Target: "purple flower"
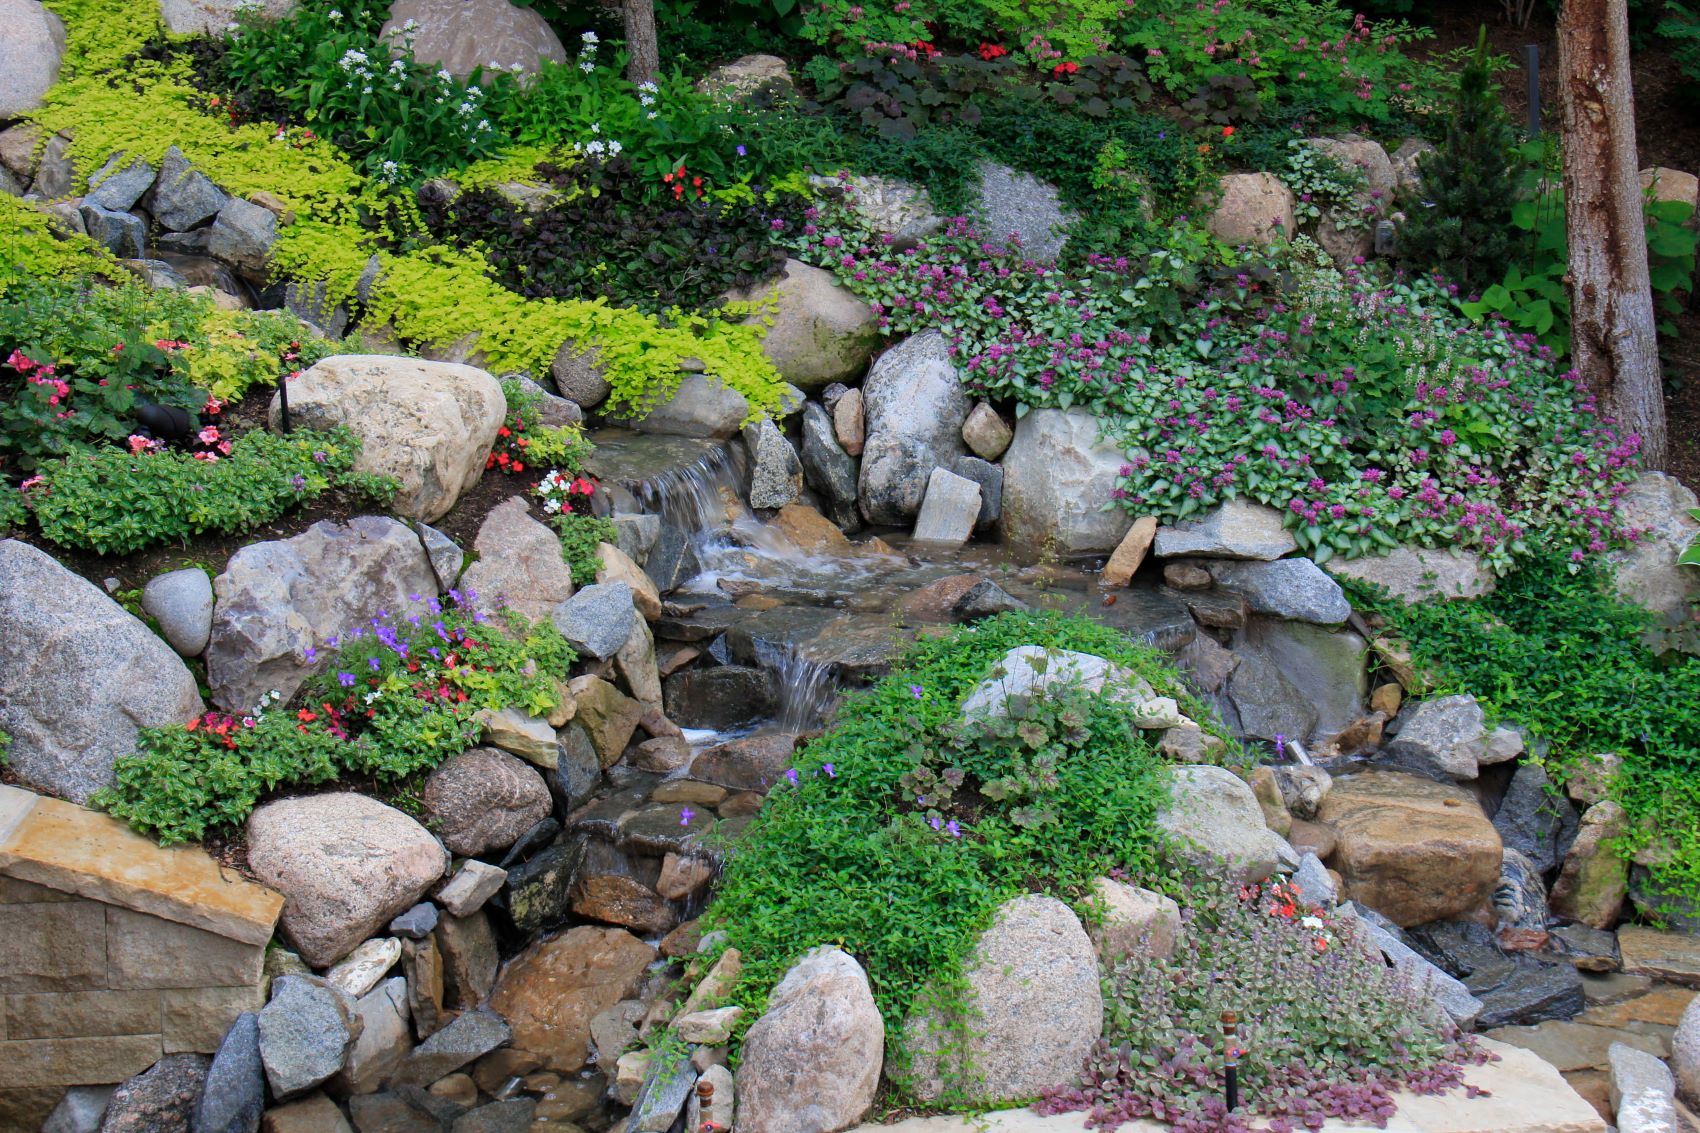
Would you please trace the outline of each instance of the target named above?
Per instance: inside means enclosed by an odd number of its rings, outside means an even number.
[[[929,819],[930,827],[936,831],[938,831],[941,827],[941,821],[939,817],[934,816]]]
[[[344,687],[350,687],[355,684],[356,678],[353,673],[345,672],[339,672],[337,675],[339,683]]]
[[[687,806],[681,809],[680,816],[680,825],[683,826],[689,825],[690,821],[696,816],[695,812]]]
[[[380,659],[376,657],[369,658],[368,664],[370,668],[375,671],[381,669],[381,663]]]
[[[739,157],[743,157],[747,155],[746,147],[741,144],[736,147],[736,152]]]
[[[827,763],[823,765],[822,769],[829,778],[835,778],[836,774],[834,764],[830,763]]]
[[[1278,733],[1274,738],[1277,757],[1284,757],[1286,744],[1284,735]]]
[[[299,492],[305,490],[306,482],[304,476],[297,474],[290,478],[290,483],[294,491]]]
[[[786,779],[795,787],[798,783],[799,776],[798,772],[794,767],[785,772]]]
[[[961,838],[962,832],[956,820],[953,819],[946,824],[945,829],[948,834],[954,838]]]
[[[314,451],[312,457],[317,463],[324,463],[328,458],[327,453],[320,451]]]
[[[304,658],[308,663],[312,663],[316,660],[317,648],[310,646],[304,650]]]
[[[917,684],[910,684],[909,689],[911,694],[915,699],[919,700],[924,698],[924,690],[922,686]]]

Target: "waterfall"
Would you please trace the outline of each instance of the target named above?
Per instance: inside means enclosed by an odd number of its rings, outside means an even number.
[[[772,687],[777,704],[776,721],[780,731],[799,733],[820,727],[837,699],[838,687],[830,665],[805,658],[794,647],[758,640],[755,644],[755,658],[759,666],[771,674]]]

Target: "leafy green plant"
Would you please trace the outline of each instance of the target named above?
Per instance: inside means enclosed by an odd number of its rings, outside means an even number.
[[[1367,186],[1367,179],[1359,170],[1349,168],[1305,140],[1293,139],[1288,144],[1285,164],[1280,179],[1296,197],[1294,212],[1300,225],[1320,221],[1325,209],[1331,209],[1336,224],[1343,228],[1360,228],[1368,225],[1371,215],[1359,201]]]
[[[392,480],[351,471],[361,445],[353,433],[340,429],[325,434],[300,429],[285,437],[258,431],[238,435],[222,458],[171,450],[133,452],[115,447],[82,453],[42,465],[37,476],[26,482],[24,496],[43,537],[57,545],[105,554],[124,554],[210,532],[224,534],[249,531],[334,488],[344,488],[383,504],[397,489]]]
[[[1677,0],[1665,0],[1662,15],[1654,29],[1659,36],[1669,42],[1676,69],[1686,82],[1691,94],[1700,94],[1700,13]]]
[[[476,608],[476,594],[451,592],[452,606],[434,597],[417,598],[414,611],[384,614],[326,642],[328,657],[289,705],[273,692],[248,714],[206,713],[182,726],[143,729],[136,753],[117,759],[115,785],[97,794],[94,803],[165,843],[192,841],[242,823],[266,794],[285,786],[309,786],[352,775],[392,784],[435,765],[469,747],[481,730],[477,714],[515,706],[528,713],[548,713],[575,658],[572,649],[546,621],[533,625],[510,610],[495,618]]]
[[[611,520],[580,511],[562,510],[551,515],[551,521],[559,535],[563,558],[569,567],[575,584],[581,586],[595,583],[597,573],[603,569],[597,547],[602,543],[614,543],[618,534]]]
[[[1700,535],[1697,535],[1687,548],[1685,548],[1678,561],[1682,564],[1700,566]],[[1700,522],[1700,509],[1690,509],[1690,517]]]

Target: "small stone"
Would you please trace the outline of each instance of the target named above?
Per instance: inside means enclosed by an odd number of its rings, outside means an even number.
[[[478,1088],[471,1075],[463,1072],[457,1072],[447,1076],[432,1084],[428,1089],[429,1093],[467,1109],[471,1109],[476,1105],[478,1097]]]
[[[507,878],[507,871],[474,859],[470,859],[463,862],[453,875],[438,887],[434,895],[437,901],[452,914],[459,917],[465,917],[478,910],[503,887]]]
[[[1100,584],[1106,587],[1126,587],[1146,558],[1156,534],[1158,522],[1154,516],[1144,516],[1135,521],[1108,560],[1101,575]]]
[[[429,902],[421,902],[391,921],[387,931],[394,935],[410,939],[422,939],[430,934],[437,924],[438,914],[436,907]]]
[[[1525,746],[1522,734],[1513,728],[1499,726],[1488,734],[1482,754],[1478,758],[1478,764],[1483,766],[1511,761],[1524,752]]]
[[[941,468],[935,468],[930,475],[912,537],[916,542],[960,546],[970,538],[980,513],[980,490],[978,484]]]
[[[1029,609],[1028,604],[1012,596],[990,579],[982,579],[962,595],[952,607],[952,613],[958,617],[969,621],[992,616],[1005,612]]]
[[[646,740],[635,747],[627,758],[629,763],[640,770],[659,773],[667,773],[683,767],[690,762],[692,751],[689,743],[682,739],[664,736]]]
[[[734,1005],[725,1007],[693,1012],[676,1018],[673,1022],[674,1033],[687,1042],[716,1045],[727,1042],[744,1010],[741,1006]]]
[[[1307,765],[1290,765],[1273,768],[1274,778],[1284,804],[1294,819],[1313,820],[1332,785],[1332,777],[1323,768]]]
[[[260,1133],[354,1133],[337,1105],[322,1093],[316,1093],[266,1112]]]
[[[863,395],[860,389],[850,389],[832,408],[832,428],[835,439],[844,453],[851,457],[857,457],[861,455],[865,439],[864,424]]]
[[[1655,1056],[1622,1043],[1613,1043],[1608,1051],[1611,1079],[1611,1096],[1619,1133],[1676,1133],[1678,1122],[1675,1107],[1676,1085],[1670,1070]]]
[[[410,1054],[392,1080],[401,1085],[427,1085],[457,1070],[499,1046],[509,1042],[511,1030],[501,1016],[486,1010],[476,1010],[463,1013],[430,1037]]]
[[[144,587],[141,600],[142,609],[157,622],[161,633],[174,650],[184,657],[198,656],[206,649],[211,633],[214,604],[213,586],[206,572],[198,568],[187,568],[155,576]]]
[[[1390,719],[1397,715],[1402,702],[1403,690],[1397,682],[1388,682],[1376,686],[1371,695],[1369,705],[1373,711],[1381,712],[1386,718]]]
[[[405,977],[408,1013],[412,1019],[415,1034],[421,1039],[428,1038],[448,1020],[441,953],[432,937],[419,941],[406,941],[403,946],[403,969]]]
[[[325,982],[356,1000],[375,987],[400,960],[402,944],[395,936],[369,939],[354,950],[326,973]]]
[[[1108,965],[1127,955],[1137,954],[1159,959],[1171,956],[1181,929],[1179,906],[1170,897],[1100,876],[1093,883],[1093,896],[1104,904],[1102,920],[1087,927],[1101,963]]]
[[[1253,613],[1327,626],[1340,625],[1351,615],[1351,607],[1339,585],[1308,558],[1287,558],[1272,562],[1228,562],[1217,564],[1212,572],[1218,587],[1243,594]]]
[[[1619,929],[1618,938],[1625,973],[1645,975],[1689,987],[1700,987],[1700,936],[1686,933],[1662,932],[1636,925],[1625,925]]]
[[[1014,432],[987,402],[977,402],[963,423],[962,436],[969,449],[977,456],[988,461],[997,461],[1007,449],[1013,439]]]
[[[205,1085],[189,1125],[193,1133],[253,1133],[265,1108],[266,1079],[259,1044],[258,1017],[254,1012],[245,1012],[237,1018],[225,1036],[211,1062]]]
[[[312,977],[288,976],[274,981],[271,1000],[258,1015],[259,1048],[273,1096],[285,1100],[305,1093],[324,1083],[342,1067],[346,1053],[357,1037],[352,997]]]
[[[1298,545],[1285,527],[1280,512],[1236,496],[1199,519],[1159,528],[1155,538],[1153,552],[1160,559],[1194,555],[1217,558],[1269,561],[1278,559],[1296,549]]]
[[[655,889],[665,899],[677,901],[683,900],[699,890],[713,878],[715,872],[712,864],[701,858],[682,856],[676,853],[667,853]]]
[[[1186,591],[1199,591],[1206,590],[1212,586],[1214,581],[1212,575],[1205,568],[1189,563],[1172,563],[1164,565],[1163,576],[1165,584],[1177,590]]]
[[[624,1053],[617,1059],[614,1097],[628,1107],[634,1103],[647,1075],[652,1056],[646,1049]]]
[[[1306,906],[1318,906],[1328,910],[1337,902],[1338,891],[1334,878],[1315,854],[1302,853],[1299,868],[1293,875],[1292,884]]]

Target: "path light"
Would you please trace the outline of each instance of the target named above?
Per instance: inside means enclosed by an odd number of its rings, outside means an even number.
[[[287,388],[293,374],[286,374],[279,380],[278,387],[280,403],[280,418],[281,432],[285,435],[289,435],[292,429]]]
[[[695,1086],[699,1109],[699,1113],[706,1113],[713,1106],[714,1083],[704,1078],[699,1078]],[[712,1120],[703,1120],[697,1129],[692,1133],[726,1133],[726,1127]]]
[[[1231,1113],[1238,1108],[1239,1100],[1238,1059],[1244,1052],[1238,1048],[1238,1015],[1231,1011],[1224,1011],[1220,1017],[1224,1036],[1225,1070],[1225,1103],[1227,1111]]]

